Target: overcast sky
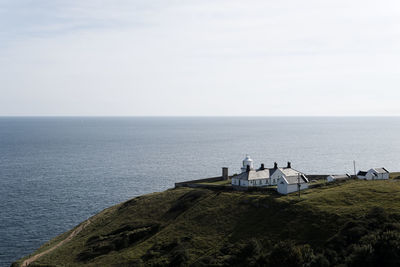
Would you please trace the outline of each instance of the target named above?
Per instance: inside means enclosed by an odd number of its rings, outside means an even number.
[[[149,0],[113,0],[107,1],[83,0],[0,0],[0,115],[171,115],[220,116],[333,115],[400,115],[400,0],[339,0],[329,1],[313,0],[221,1],[217,0],[185,1]]]

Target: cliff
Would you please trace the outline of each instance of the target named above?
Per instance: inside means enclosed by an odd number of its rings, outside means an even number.
[[[359,266],[369,264],[368,266],[398,266],[400,262],[400,180],[392,179],[388,181],[365,181],[351,180],[341,183],[335,183],[303,191],[300,198],[296,195],[281,196],[274,192],[223,192],[205,189],[179,188],[141,196],[107,209],[86,221],[70,231],[46,243],[33,254],[15,262],[13,266],[21,266],[24,262],[30,266],[162,266],[244,266],[333,266],[343,264],[351,266]],[[25,260],[41,253],[45,253],[28,262]]]

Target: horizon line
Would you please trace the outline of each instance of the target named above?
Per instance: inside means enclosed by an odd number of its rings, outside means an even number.
[[[190,118],[267,118],[292,117],[306,118],[331,117],[375,117],[400,117],[400,115],[0,115],[0,118],[179,118],[183,117]]]

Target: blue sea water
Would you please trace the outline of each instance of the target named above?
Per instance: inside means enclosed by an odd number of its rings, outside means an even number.
[[[254,117],[202,118],[178,117],[156,118],[151,117],[115,118],[62,117],[12,118],[2,117],[0,121],[0,266],[8,266],[15,260],[32,252],[42,244],[53,237],[64,232],[105,208],[136,196],[173,187],[174,182],[220,175],[222,166],[228,166],[230,173],[239,172],[241,161],[247,153],[254,159],[256,166],[263,162],[267,166],[272,166],[275,160],[282,165],[291,160],[293,167],[308,174],[353,173],[353,160],[356,160],[357,169],[383,166],[392,171],[400,171],[400,117]]]

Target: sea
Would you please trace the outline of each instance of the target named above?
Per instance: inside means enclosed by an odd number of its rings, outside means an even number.
[[[228,167],[230,174],[238,173],[244,157],[248,154],[258,167],[263,162],[267,168],[276,162],[283,167],[288,161],[292,162],[292,167],[308,174],[354,174],[354,161],[357,170],[383,166],[390,171],[400,171],[400,117],[0,117],[0,266],[8,266],[17,259],[31,253],[45,242],[110,206],[140,195],[172,188],[175,182],[217,176],[221,175],[221,167]]]

